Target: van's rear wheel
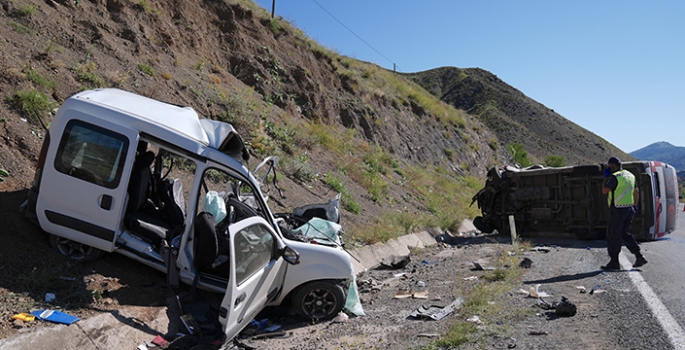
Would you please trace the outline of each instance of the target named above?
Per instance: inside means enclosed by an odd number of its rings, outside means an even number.
[[[50,237],[50,245],[54,249],[70,259],[76,261],[95,261],[104,255],[104,251],[66,238],[51,234]]]
[[[298,289],[292,298],[292,305],[296,313],[304,319],[314,321],[328,320],[334,318],[343,308],[345,304],[345,293],[342,287],[334,281],[315,281],[304,285]]]

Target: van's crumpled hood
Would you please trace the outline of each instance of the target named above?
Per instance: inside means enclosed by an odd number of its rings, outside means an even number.
[[[249,154],[245,146],[243,141],[235,129],[230,124],[219,121],[207,119],[201,119],[200,124],[206,133],[210,147],[218,150],[236,159],[242,159],[248,162],[249,158]]]

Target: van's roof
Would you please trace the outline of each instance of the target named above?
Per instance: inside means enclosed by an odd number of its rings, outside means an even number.
[[[110,88],[104,89],[89,90],[76,94],[71,98],[86,101],[104,106],[110,109],[117,110],[133,117],[143,119],[160,127],[165,129],[169,129],[207,145],[210,143],[206,132],[200,123],[198,115],[194,109],[190,107],[182,107],[163,102],[122,90]],[[149,132],[153,130],[140,130]]]

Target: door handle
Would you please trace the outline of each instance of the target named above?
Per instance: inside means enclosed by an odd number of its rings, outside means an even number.
[[[246,298],[246,294],[244,293],[243,293],[235,300],[234,307],[236,307],[243,302]]]
[[[105,194],[101,196],[100,203],[100,207],[105,210],[109,211],[111,209],[113,197]]]

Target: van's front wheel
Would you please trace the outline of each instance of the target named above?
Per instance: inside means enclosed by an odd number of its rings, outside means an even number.
[[[343,308],[345,303],[345,293],[342,287],[334,281],[315,281],[304,285],[298,289],[292,298],[292,305],[296,313],[301,317],[307,320],[318,321],[331,319],[337,315]]]
[[[51,234],[50,237],[50,245],[54,249],[70,259],[76,261],[94,261],[100,258],[104,253],[104,251],[66,238]]]

